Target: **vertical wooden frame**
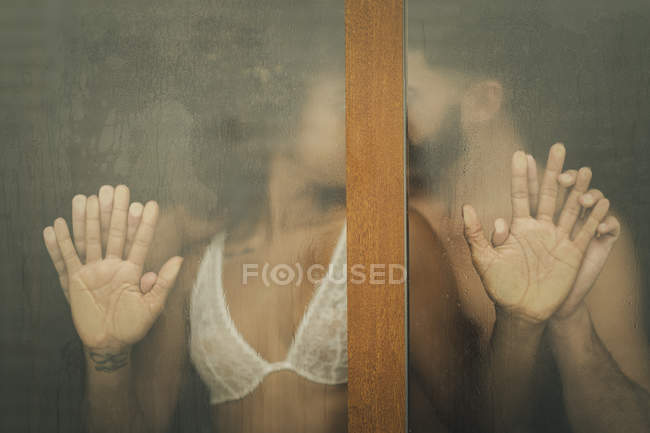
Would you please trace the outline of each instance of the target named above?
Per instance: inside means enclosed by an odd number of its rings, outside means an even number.
[[[406,432],[406,283],[391,284],[386,277],[384,284],[372,283],[369,278],[373,265],[400,265],[406,270],[405,167],[404,53],[404,4],[402,0],[346,0],[345,16],[346,26],[346,118],[348,305],[348,344],[349,356],[348,387],[349,429],[350,433],[369,432]],[[354,282],[352,270],[355,265],[361,265],[367,278],[361,284]]]

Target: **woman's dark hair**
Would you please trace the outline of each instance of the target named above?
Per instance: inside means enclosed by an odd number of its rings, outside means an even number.
[[[305,95],[306,86],[315,74],[325,70],[339,72],[343,80],[344,36],[343,5],[329,0],[306,4],[289,1],[263,2],[245,0],[157,5],[148,2],[126,3],[121,7],[91,5],[75,9],[64,29],[63,96],[76,111],[62,114],[66,126],[61,138],[71,160],[73,183],[91,191],[103,183],[127,182],[135,197],[155,198],[164,205],[180,204],[202,218],[221,217],[228,226],[251,224],[265,212],[268,162],[275,149],[271,143],[281,137],[284,142],[292,141]],[[186,149],[163,145],[165,137],[155,138],[149,146],[138,132],[110,148],[101,148],[98,138],[111,112],[117,112],[122,120],[166,101],[182,105],[192,118],[190,146]],[[188,180],[195,177],[218,198],[218,202],[205,203]],[[188,176],[167,176],[167,162],[192,168]],[[146,158],[148,153],[158,155],[165,165],[151,164],[131,171],[136,161]]]

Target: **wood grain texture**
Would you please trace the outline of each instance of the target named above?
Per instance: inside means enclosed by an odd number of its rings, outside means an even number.
[[[352,266],[363,265],[367,275],[372,264],[388,265],[393,264],[405,265],[405,188],[404,133],[403,2],[398,0],[364,1],[347,0],[346,5],[346,99],[348,262],[348,324],[349,380],[348,385],[349,429],[350,433],[369,432],[404,432],[406,420],[406,393],[405,284],[371,284],[369,279],[360,284],[352,283]]]

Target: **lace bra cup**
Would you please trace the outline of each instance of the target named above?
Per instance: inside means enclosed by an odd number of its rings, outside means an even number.
[[[290,370],[313,382],[333,385],[347,382],[347,283],[344,271],[346,259],[345,225],[334,251],[326,277],[321,281],[309,303],[284,361],[270,363],[248,344],[238,331],[229,313],[222,284],[223,248],[226,234],[218,234],[209,245],[201,263],[191,295],[190,314],[191,333],[190,344],[190,353],[192,361],[203,380],[210,389],[210,403],[216,404],[241,398],[252,392],[262,381],[266,375],[279,370]]]

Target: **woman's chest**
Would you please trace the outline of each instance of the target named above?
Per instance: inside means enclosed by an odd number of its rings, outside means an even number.
[[[256,432],[278,432],[343,433],[347,431],[347,384],[328,385],[311,382],[297,375],[284,371],[268,376],[256,390],[242,399],[213,406],[212,413],[216,431]]]
[[[298,329],[304,320],[305,314],[309,309],[327,308],[327,305],[313,305],[313,301],[329,266],[329,260],[321,251],[327,248],[327,242],[313,243],[289,239],[277,248],[261,249],[245,254],[224,257],[222,277],[224,297],[230,317],[242,337],[268,362],[284,361]]]

